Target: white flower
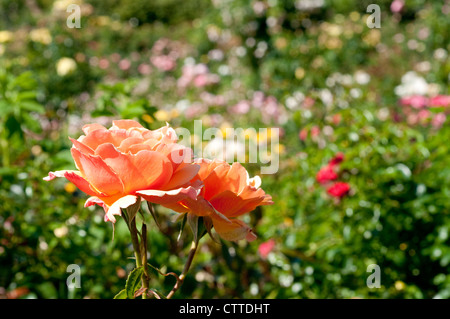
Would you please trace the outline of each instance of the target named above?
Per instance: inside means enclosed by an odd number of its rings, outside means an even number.
[[[320,92],[320,98],[324,104],[328,106],[332,104],[333,102],[333,96],[331,92],[327,89],[322,89]]]
[[[369,83],[370,81],[370,75],[364,71],[361,70],[357,71],[356,71],[354,75],[355,82],[361,85],[365,85]]]
[[[413,71],[409,71],[402,77],[400,86],[395,87],[395,94],[401,97],[415,95],[425,95],[428,91],[428,84],[424,78],[419,76]]]
[[[67,57],[63,57],[57,61],[56,68],[57,74],[60,76],[65,76],[71,73],[76,70],[77,66],[76,62],[72,59]]]

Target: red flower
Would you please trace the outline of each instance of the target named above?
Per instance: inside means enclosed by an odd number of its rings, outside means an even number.
[[[350,190],[350,185],[344,182],[337,182],[332,185],[332,186],[328,188],[327,192],[332,196],[341,198],[346,195],[347,195]]]
[[[320,169],[316,176],[316,180],[320,183],[322,184],[327,182],[330,181],[334,180],[338,178],[338,176],[334,170],[334,165],[330,165],[330,164]]]
[[[337,153],[334,158],[331,159],[329,163],[329,165],[333,166],[338,164],[342,162],[344,159],[344,154],[342,153]]]

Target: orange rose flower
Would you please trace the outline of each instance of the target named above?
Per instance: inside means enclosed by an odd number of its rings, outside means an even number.
[[[249,241],[256,239],[256,236],[248,225],[236,218],[253,210],[258,206],[273,204],[271,196],[267,194],[260,188],[261,180],[258,176],[250,178],[245,168],[239,163],[234,163],[230,166],[226,161],[217,160],[199,159],[194,162],[200,165],[200,169],[197,175],[192,182],[195,186],[196,182],[201,187],[198,191],[197,199],[187,198],[177,203],[163,203],[160,199],[153,196],[144,194],[145,192],[140,192],[143,198],[149,201],[159,203],[178,212],[183,213],[187,212],[200,216],[205,216],[212,219],[213,226],[217,233],[224,239],[234,241],[240,240],[245,238]]]
[[[97,204],[103,207],[106,213],[105,220],[115,222],[115,215],[121,215],[121,208],[126,208],[136,203],[140,191],[144,190],[158,200],[162,198],[168,203],[175,203],[188,198],[195,199],[198,191],[188,183],[198,172],[200,166],[192,162],[192,150],[176,143],[177,137],[175,132],[169,125],[153,131],[146,129],[136,121],[130,120],[113,121],[113,125],[109,130],[98,124],[90,124],[83,127],[84,134],[76,140],[71,139],[73,145],[71,152],[78,171],[61,171],[51,172],[44,180],[48,181],[58,177],[64,177],[74,184],[82,191],[91,196],[85,203],[85,207]]]

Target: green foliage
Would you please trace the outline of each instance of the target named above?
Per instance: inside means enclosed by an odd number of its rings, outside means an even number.
[[[143,267],[141,266],[136,268],[130,273],[126,282],[125,290],[126,292],[127,299],[134,299],[135,292],[140,288],[141,283],[141,279],[143,272]]]

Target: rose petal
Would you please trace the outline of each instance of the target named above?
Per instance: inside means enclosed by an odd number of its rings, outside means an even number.
[[[95,124],[87,124],[82,127],[82,131],[87,135],[91,132],[95,130],[101,129],[106,130],[107,130],[104,126],[97,123],[93,123]]]
[[[164,189],[168,189],[166,190],[177,188],[183,186],[194,178],[198,172],[200,168],[200,166],[196,164],[182,164],[174,173],[168,184],[164,185]]]
[[[246,239],[249,241],[253,241],[257,238],[249,226],[243,222],[239,220],[235,219],[230,220],[230,222],[226,222],[221,219],[212,217],[214,228],[216,231],[223,239],[231,241],[236,241]]]
[[[128,152],[130,147],[132,146],[139,145],[143,145],[141,144],[145,141],[143,138],[139,137],[130,137],[124,140],[123,140],[118,148],[118,150],[124,153]]]
[[[114,223],[115,223],[116,219],[115,219],[114,215],[121,215],[121,208],[126,208],[136,203],[136,202],[138,198],[139,197],[131,195],[127,195],[123,197],[122,197],[111,205],[107,211],[105,219]]]
[[[138,122],[133,120],[125,119],[123,120],[116,120],[112,122],[113,124],[112,129],[123,129],[127,130],[131,128],[145,128]]]
[[[77,149],[83,153],[92,155],[96,152],[93,149],[79,141],[69,137],[69,138],[73,144],[73,147],[77,148]]]
[[[123,183],[125,193],[130,193],[138,190],[152,188],[157,188],[167,183],[172,175],[171,165],[167,158],[158,152],[142,150],[136,154],[124,154],[119,151],[112,144],[108,143],[99,146],[96,152],[104,161],[118,176]]]
[[[174,204],[182,201],[188,199],[195,200],[197,197],[198,190],[191,186],[168,191],[156,190],[148,189],[150,190],[141,190],[136,192],[136,194],[140,195],[146,200],[152,203],[164,205]]]
[[[66,177],[63,175],[67,172],[76,172],[78,171],[70,170],[60,170],[62,171],[58,171],[50,172],[49,171],[48,176],[44,177],[43,180],[48,181],[50,181],[56,178],[57,177]]]
[[[241,164],[236,162],[232,164],[226,176],[226,183],[228,184],[229,190],[236,193],[240,193],[245,186],[247,186],[248,180],[248,175],[247,171]]]
[[[137,169],[142,172],[145,172],[144,176],[147,181],[147,189],[153,189],[158,188],[168,183],[173,174],[172,166],[169,160],[163,155],[157,152],[145,150],[143,150],[131,155],[132,162]]]
[[[109,130],[98,129],[91,132],[86,136],[83,136],[78,139],[78,141],[89,147],[93,150],[96,150],[98,146],[106,143],[110,143],[117,147],[119,147],[123,140],[124,140],[132,135],[125,130],[121,129],[113,131]]]
[[[72,148],[71,151],[73,158],[83,177],[99,192],[109,195],[113,195],[117,193],[122,193],[124,189],[123,183],[122,182],[114,171],[104,162],[100,156],[89,155],[82,153],[76,148]]]
[[[64,175],[65,178],[71,182],[78,188],[83,192],[89,195],[93,196],[100,195],[100,193],[93,189],[88,181],[81,176],[76,172],[71,172],[67,171]]]
[[[204,197],[208,200],[215,195],[220,193],[226,190],[228,190],[228,186],[226,180],[226,176],[230,167],[227,163],[223,163],[215,167],[209,174],[206,178],[202,179],[205,185],[205,190]]]
[[[97,205],[102,206],[105,211],[106,214],[108,210],[108,206],[99,198],[95,196],[92,196],[87,199],[84,205],[85,208],[90,206]]]

